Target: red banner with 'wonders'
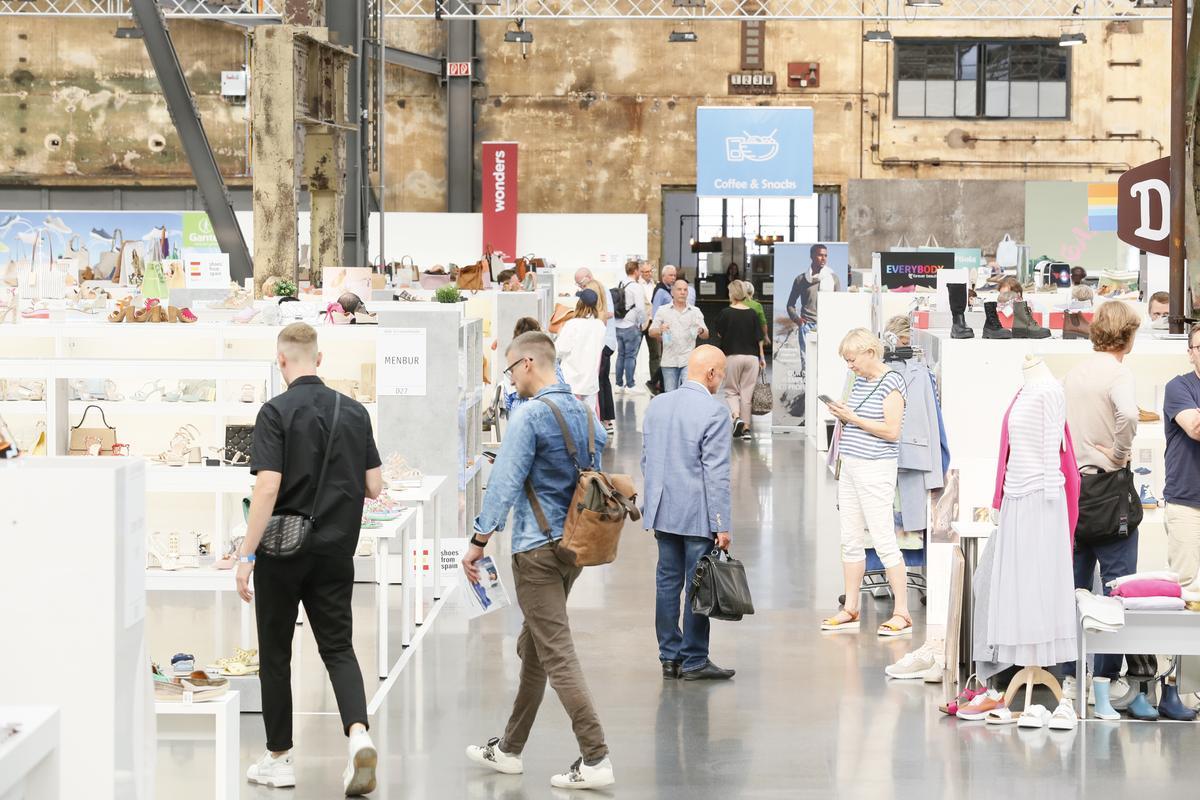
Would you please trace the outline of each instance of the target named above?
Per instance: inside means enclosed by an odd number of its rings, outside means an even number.
[[[506,262],[513,262],[517,255],[518,175],[518,145],[514,142],[483,142],[482,147],[482,213],[483,251],[493,250],[502,253]]]

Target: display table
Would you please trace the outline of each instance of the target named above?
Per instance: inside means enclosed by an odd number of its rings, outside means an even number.
[[[446,476],[427,475],[423,477],[421,486],[397,491],[389,491],[390,496],[399,502],[416,505],[416,525],[420,538],[428,538],[428,531],[426,527],[426,509],[434,521],[433,542],[434,564],[432,568],[433,574],[433,598],[436,602],[442,595],[441,567],[440,563],[442,534],[441,493],[447,482]],[[422,624],[424,611],[423,600],[423,579],[417,586],[417,611],[416,624]]]
[[[48,706],[0,706],[0,725],[11,723],[21,726],[19,732],[0,741],[0,800],[56,800],[60,797],[59,760],[59,713],[57,708]]]
[[[1077,633],[1078,651],[1078,662],[1087,662],[1087,656],[1092,654],[1157,653],[1200,657],[1200,614],[1189,611],[1126,611],[1125,613],[1125,625],[1116,632],[1088,632],[1079,624]],[[1088,712],[1086,700],[1087,692],[1079,691],[1075,702],[1077,714],[1082,719],[1087,719]]]
[[[957,666],[959,686],[965,686],[965,682],[973,670],[973,575],[978,563],[982,547],[995,531],[996,526],[989,522],[984,523],[972,522],[953,522],[951,527],[959,537],[965,564],[963,579],[962,614],[960,629],[959,662]]]
[[[240,789],[243,778],[240,767],[240,711],[239,692],[229,691],[223,696],[215,700],[196,703],[184,702],[155,702],[154,708],[156,716],[212,716],[215,729],[214,753],[215,799],[220,800],[236,800],[240,795]]]
[[[388,565],[391,541],[398,538],[401,552],[402,571],[401,642],[403,648],[412,644],[414,615],[421,612],[414,610],[414,605],[419,609],[421,594],[418,588],[423,582],[415,577],[412,562],[412,554],[414,538],[413,531],[418,515],[418,509],[409,508],[404,510],[397,519],[383,523],[381,528],[363,531],[376,539],[375,557],[377,604],[377,654],[378,675],[381,679],[388,677],[392,665],[388,658],[389,626],[389,588]],[[418,600],[414,603],[414,593]]]

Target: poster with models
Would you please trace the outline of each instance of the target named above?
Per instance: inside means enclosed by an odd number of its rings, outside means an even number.
[[[819,293],[830,291],[845,291],[848,284],[849,244],[840,242],[818,243],[800,243],[778,244],[774,246],[774,314],[772,338],[772,391],[774,398],[773,427],[801,427],[805,421],[805,387],[808,354],[803,334],[815,330],[819,309]]]

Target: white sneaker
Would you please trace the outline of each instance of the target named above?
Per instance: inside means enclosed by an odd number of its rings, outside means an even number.
[[[1062,684],[1062,698],[1074,702],[1077,698],[1077,680],[1075,676],[1064,676]]]
[[[939,652],[935,657],[935,664],[923,675],[923,682],[927,684],[938,684],[942,683],[945,669],[944,659]]]
[[[251,765],[247,771],[247,780],[252,783],[278,788],[295,787],[295,778],[293,758],[290,752],[282,757],[276,758],[267,750],[257,763]]]
[[[466,749],[466,756],[473,762],[490,768],[503,774],[516,775],[523,773],[523,764],[520,756],[506,753],[499,748],[500,738],[491,738],[485,746],[470,745]]]
[[[927,642],[918,649],[905,655],[897,662],[885,668],[885,672],[888,676],[898,680],[915,679],[922,679],[928,671],[936,665],[935,649],[931,642]]]
[[[376,790],[376,769],[378,761],[378,753],[368,733],[364,731],[351,735],[349,742],[349,759],[343,777],[344,796],[351,797],[364,795]]]
[[[588,766],[579,759],[573,764],[567,773],[552,776],[551,783],[553,787],[565,789],[588,789],[601,788],[613,785],[615,781],[611,760],[607,757],[596,766]]]

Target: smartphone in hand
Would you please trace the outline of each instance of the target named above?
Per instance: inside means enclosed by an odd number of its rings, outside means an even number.
[[[818,399],[827,405],[833,404],[835,402],[827,395],[823,394],[819,394]]]

